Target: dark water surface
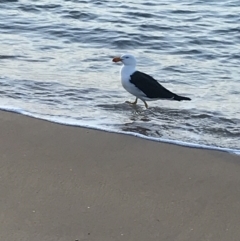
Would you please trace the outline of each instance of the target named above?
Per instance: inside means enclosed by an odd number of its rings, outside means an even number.
[[[40,1],[28,0],[0,0],[0,108],[10,110],[61,123],[91,127],[120,132],[138,133],[149,137],[236,149],[240,150],[240,1],[232,0],[202,0],[182,1],[172,0],[168,1],[122,0],[87,0],[83,1],[71,0]],[[175,92],[192,98],[191,102],[179,102],[163,101],[149,102],[150,109],[146,110],[141,102],[137,107],[128,106],[125,101],[135,99],[121,87],[119,75],[120,66],[111,62],[112,57],[126,52],[134,54],[138,61],[138,69],[154,76],[166,87]]]

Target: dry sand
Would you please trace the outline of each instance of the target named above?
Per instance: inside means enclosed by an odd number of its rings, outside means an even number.
[[[1,130],[0,147],[0,241],[72,241],[79,240],[110,241],[117,240],[148,241],[240,241],[240,157],[221,152],[195,149],[148,141],[138,138],[118,134],[114,134],[82,128],[69,127],[6,112],[0,112],[0,126]]]

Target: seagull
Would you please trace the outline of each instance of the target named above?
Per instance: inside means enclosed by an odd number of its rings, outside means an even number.
[[[120,57],[115,57],[111,60],[116,63],[121,61],[123,64],[120,71],[122,85],[126,91],[135,96],[136,98],[134,102],[127,101],[127,103],[136,105],[139,98],[144,102],[146,108],[148,108],[148,105],[146,101],[152,101],[162,99],[180,101],[185,100],[190,101],[191,99],[187,97],[180,96],[170,91],[164,87],[155,79],[149,75],[140,71],[136,70],[136,60],[134,56],[130,54],[125,54]]]

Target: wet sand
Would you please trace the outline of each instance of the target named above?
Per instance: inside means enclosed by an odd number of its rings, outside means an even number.
[[[12,113],[0,111],[0,118],[1,135],[0,140],[0,240],[9,241],[17,240],[46,241],[66,241],[85,240],[104,241],[117,240],[150,241],[154,240],[173,241],[229,241],[239,241],[240,233],[239,225],[240,221],[240,157],[222,152],[189,148],[149,141],[129,136],[109,133],[83,128],[64,126]]]

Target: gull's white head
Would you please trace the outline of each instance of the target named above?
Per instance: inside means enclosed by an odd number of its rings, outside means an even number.
[[[112,61],[115,62],[120,62],[120,61],[126,66],[134,66],[135,68],[136,64],[136,60],[134,56],[130,54],[125,54],[120,57],[114,57]]]

